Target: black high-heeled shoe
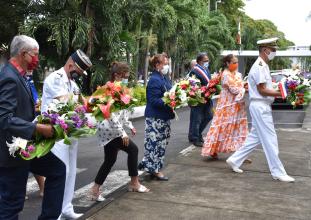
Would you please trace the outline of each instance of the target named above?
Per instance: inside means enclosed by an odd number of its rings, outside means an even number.
[[[151,174],[151,179],[153,179],[159,181],[167,181],[170,179],[166,176],[158,176],[155,174]]]

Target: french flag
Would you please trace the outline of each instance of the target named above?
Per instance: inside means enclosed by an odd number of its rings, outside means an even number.
[[[287,95],[286,85],[286,81],[282,81],[280,82],[279,82],[278,86],[282,96],[282,99],[286,99]]]

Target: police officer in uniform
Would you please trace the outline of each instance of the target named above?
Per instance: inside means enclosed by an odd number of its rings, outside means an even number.
[[[249,98],[250,100],[249,110],[252,118],[252,127],[243,146],[225,161],[228,163],[235,172],[241,173],[244,171],[239,168],[243,162],[256,147],[261,144],[265,154],[271,174],[274,179],[286,182],[293,182],[296,180],[288,175],[287,174],[279,158],[278,153],[279,154],[277,136],[274,127],[272,115],[271,105],[274,100],[274,98],[281,95],[280,91],[273,90],[272,81],[268,64],[274,57],[276,53],[278,38],[271,38],[269,39],[261,40],[257,42],[259,49],[259,56],[251,68],[248,79]]]
[[[66,63],[64,67],[52,73],[45,79],[43,89],[41,112],[46,112],[48,109],[48,105],[53,101],[51,100],[56,99],[64,101],[68,101],[70,97],[74,97],[74,101],[78,101],[79,89],[78,85],[73,80],[78,78],[84,74],[88,74],[85,71],[93,65],[90,60],[82,50],[78,50],[70,56]],[[82,216],[82,214],[75,213],[73,208],[72,201],[74,194],[74,190],[76,174],[77,150],[78,144],[77,140],[72,140],[72,144],[69,146],[65,144],[61,141],[57,142],[52,149],[52,152],[65,163],[66,167],[66,180],[64,196],[62,207],[62,213],[61,218],[70,219],[76,219]]]

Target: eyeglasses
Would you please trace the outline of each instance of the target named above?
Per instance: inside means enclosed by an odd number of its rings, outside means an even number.
[[[37,56],[39,55],[37,54],[33,54],[33,53],[29,51],[25,52],[30,56],[32,57]]]

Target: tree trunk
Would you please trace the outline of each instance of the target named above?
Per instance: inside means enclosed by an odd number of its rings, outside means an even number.
[[[88,43],[87,48],[86,55],[91,58],[92,54],[93,56],[94,43],[95,29],[94,24],[95,16],[94,11],[91,7],[91,0],[88,0],[86,4],[86,8],[85,13],[87,19],[91,20],[91,26],[88,32]],[[83,83],[84,92],[89,95],[92,91],[91,86],[91,74],[88,74],[86,78]]]
[[[136,85],[139,71],[139,67],[140,53],[140,48],[141,32],[142,18],[141,16],[138,20],[138,23],[136,27],[137,27],[136,30],[136,38],[137,36],[136,43],[136,57],[134,65],[135,65],[134,67],[135,83]]]
[[[146,49],[145,62],[144,79],[144,85],[147,86],[148,71],[149,63],[150,51],[149,53],[151,41],[152,35],[152,27],[150,27],[149,32],[147,38],[147,45]]]

